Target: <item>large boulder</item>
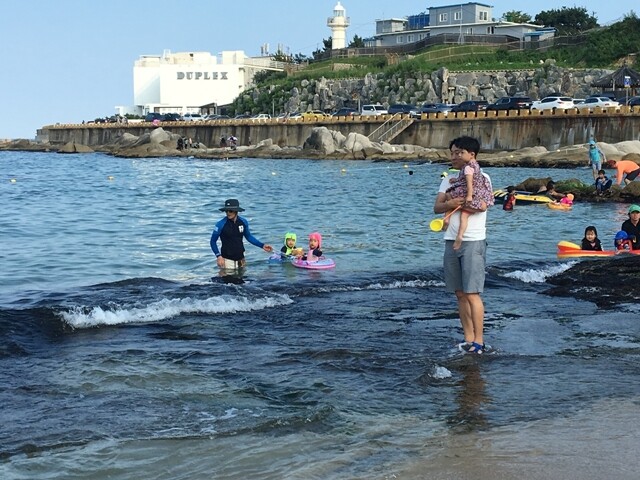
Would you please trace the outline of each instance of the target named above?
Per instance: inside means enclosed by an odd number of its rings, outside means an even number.
[[[357,133],[352,132],[347,135],[344,147],[350,153],[362,151],[363,150],[372,148],[373,144],[367,136]]]
[[[304,141],[303,149],[308,150],[315,150],[325,155],[331,155],[337,150],[341,148],[345,137],[340,132],[332,131],[325,127],[316,127],[311,130],[310,136]]]
[[[68,142],[58,150],[58,153],[93,153],[94,151],[93,149],[87,146],[82,144],[78,144],[74,142]]]
[[[640,155],[640,141],[636,140],[631,141],[627,141],[619,142],[613,145],[617,150],[620,154],[624,155],[629,154],[636,154]]]
[[[116,147],[125,148],[133,146],[137,142],[139,138],[138,136],[125,132],[124,134],[120,135],[113,141],[111,145]]]
[[[177,155],[177,150],[174,148],[170,148],[158,143],[148,143],[139,145],[129,148],[117,150],[114,154],[115,156],[129,158],[137,158],[156,157]]]
[[[159,127],[151,131],[149,135],[149,142],[152,143],[159,144],[163,142],[172,140],[171,133],[164,131],[164,129]]]

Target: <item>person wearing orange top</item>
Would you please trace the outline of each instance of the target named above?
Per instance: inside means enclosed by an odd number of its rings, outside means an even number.
[[[617,171],[617,175],[616,179],[617,185],[620,185],[624,177],[625,184],[631,183],[640,173],[640,166],[634,162],[629,160],[619,160],[615,162],[615,167]]]

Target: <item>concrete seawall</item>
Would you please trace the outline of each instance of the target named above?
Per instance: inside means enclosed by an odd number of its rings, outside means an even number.
[[[621,107],[617,112],[609,112],[598,109],[591,113],[575,109],[559,112],[529,110],[450,114],[446,116],[439,114],[424,115],[396,137],[391,143],[416,145],[432,148],[448,148],[449,140],[460,135],[470,135],[480,139],[483,150],[513,150],[540,145],[552,150],[571,145],[587,143],[590,138],[609,143],[640,139],[640,108]],[[170,122],[158,124],[166,130],[199,141],[210,147],[218,146],[221,136],[235,135],[241,145],[252,145],[269,138],[281,146],[302,146],[314,127],[321,126],[347,134],[353,132],[368,136],[391,116],[377,117],[344,117],[315,121],[290,120],[283,122],[275,119],[257,122],[246,120],[229,120],[202,122]],[[131,123],[127,125],[119,124],[100,124],[44,126],[38,133],[52,144],[57,145],[73,142],[93,147],[111,144],[125,132],[137,136],[150,132],[155,126],[149,123]]]

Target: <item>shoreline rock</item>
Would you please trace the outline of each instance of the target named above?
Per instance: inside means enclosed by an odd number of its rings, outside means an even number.
[[[545,291],[546,295],[552,296],[571,297],[593,302],[600,308],[612,308],[622,303],[637,303],[637,286],[640,279],[640,255],[622,255],[613,257],[588,260],[579,262],[561,274],[551,277],[546,282],[553,286]],[[616,282],[612,282],[613,274]]]
[[[362,160],[398,162],[428,162],[438,164],[449,164],[449,151],[442,149],[434,149],[413,145],[405,145],[373,142],[366,136],[351,132],[346,136],[340,132],[323,127],[313,128],[309,136],[301,147],[289,146],[281,147],[271,139],[265,139],[255,145],[246,146],[209,148],[202,143],[185,150],[177,150],[179,136],[159,127],[139,137],[126,133],[110,144],[92,148],[76,143],[70,143],[61,147],[24,140],[16,140],[0,145],[0,151],[26,151],[66,153],[99,152],[123,158],[179,157],[219,160],[230,160],[242,158],[331,160]],[[587,144],[582,144],[549,152],[544,146],[529,147],[514,151],[481,151],[478,161],[482,167],[574,168],[589,166]],[[577,179],[556,183],[556,189],[562,193],[573,193],[576,201],[609,202],[640,202],[640,182],[633,182],[624,188],[614,185],[608,197],[596,197],[593,184],[585,184]],[[598,143],[608,160],[630,159],[640,165],[640,141],[634,140],[614,144]],[[525,179],[514,187],[534,193],[552,177],[540,179]],[[615,176],[609,170],[610,178]]]

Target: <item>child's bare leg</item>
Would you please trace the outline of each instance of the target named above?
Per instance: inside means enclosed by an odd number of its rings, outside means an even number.
[[[461,248],[463,236],[466,231],[468,225],[468,221],[469,217],[472,213],[465,210],[462,210],[460,217],[460,223],[457,235],[453,245],[453,250],[457,250]]]

